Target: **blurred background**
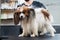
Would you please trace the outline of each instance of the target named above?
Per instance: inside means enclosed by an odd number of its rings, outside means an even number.
[[[1,3],[1,8],[0,11],[1,11],[0,15],[1,13],[0,17],[1,21],[1,25],[14,25],[13,22],[12,18],[13,20],[13,16],[15,9],[16,9],[18,4],[21,4],[25,1],[23,0],[1,0],[0,3],[1,1],[0,5]],[[38,1],[44,4],[49,11],[53,16],[54,17],[54,21],[53,25],[60,25],[60,0],[36,0],[34,1]]]

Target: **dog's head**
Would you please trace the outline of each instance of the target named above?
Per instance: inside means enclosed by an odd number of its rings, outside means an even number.
[[[15,11],[14,16],[14,24],[18,25],[16,24],[20,23],[18,22],[24,20],[24,19],[28,19],[25,21],[29,21],[28,20],[31,15],[34,16],[35,14],[34,9],[26,7],[23,7],[19,8]]]

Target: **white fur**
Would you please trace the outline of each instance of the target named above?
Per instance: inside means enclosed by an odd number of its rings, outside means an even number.
[[[38,31],[41,31],[40,35],[44,35],[45,33],[50,32],[51,36],[54,36],[54,32],[56,32],[52,25],[53,18],[52,15],[49,16],[49,19],[47,18],[45,20],[44,16],[41,11],[42,10],[42,8],[38,8],[33,10],[35,10],[35,18],[34,19],[30,18],[28,23],[26,22],[26,20],[21,21],[21,24],[23,29],[23,33],[19,35],[19,38],[20,36],[27,36],[27,34],[31,34],[31,37],[35,37],[35,36],[38,36]],[[31,34],[31,31],[33,34]],[[51,19],[49,20],[49,19]]]
[[[20,19],[22,15],[23,18],[25,18],[25,16],[22,12],[20,15]]]

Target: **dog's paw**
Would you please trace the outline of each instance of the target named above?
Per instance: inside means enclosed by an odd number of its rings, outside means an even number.
[[[51,37],[54,37],[55,35],[56,34],[51,34]]]
[[[50,36],[54,37],[55,35],[53,31],[50,32],[51,35]]]
[[[33,35],[32,33],[31,37],[35,37],[34,33]]]
[[[17,37],[23,37],[25,35],[21,34]]]
[[[44,33],[40,33],[40,35],[44,35]]]

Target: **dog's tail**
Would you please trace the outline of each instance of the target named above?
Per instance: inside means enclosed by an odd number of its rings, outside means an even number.
[[[43,9],[41,11],[43,14],[46,20],[52,23],[53,21],[53,16],[47,11],[49,10]]]

